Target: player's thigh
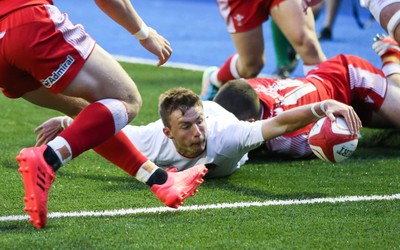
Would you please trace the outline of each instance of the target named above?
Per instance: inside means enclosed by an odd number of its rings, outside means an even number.
[[[271,9],[271,16],[277,25],[292,44],[294,46],[301,45],[306,37],[311,37],[317,40],[315,33],[315,28],[314,17],[310,8],[308,8],[306,15],[301,7],[301,0],[286,0]]]
[[[400,11],[400,1],[387,5],[389,6],[384,7],[380,13],[380,23],[383,28],[389,32],[388,27],[389,29],[388,24],[392,17],[399,11]],[[396,41],[399,41],[400,39],[400,25],[397,25],[397,27],[392,27],[393,30],[389,31],[392,32],[394,34]],[[392,22],[395,22],[393,19]]]
[[[400,112],[400,74],[395,74],[388,77],[388,87],[385,98],[379,111],[378,112],[379,115],[383,117],[386,121],[390,123],[397,128],[400,128],[400,116],[398,115]]]
[[[236,50],[239,55],[240,60],[243,65],[255,65],[264,64],[264,42],[262,26],[261,25],[257,27],[248,31],[235,33],[231,33],[232,40],[236,49]]]
[[[322,49],[315,32],[315,25],[312,12],[309,7],[306,14],[304,13],[300,5],[300,0],[285,0],[278,7],[276,6],[271,9],[271,15],[273,19],[292,45],[303,61],[305,65],[315,65],[327,59]],[[287,18],[289,16],[292,18]]]
[[[112,56],[98,45],[96,45],[93,51],[84,65],[78,74],[74,79],[62,93],[71,96],[80,97],[90,102],[108,98],[118,99],[127,102],[128,104],[140,101],[140,95],[136,85],[134,82],[122,67]]]
[[[396,12],[400,10],[400,1],[398,2],[394,2],[382,8],[382,9],[379,14],[379,21],[383,28],[384,26],[385,30],[389,21]],[[379,13],[375,13],[373,14],[377,14]]]
[[[80,111],[88,105],[88,102],[80,98],[67,96],[60,94],[56,94],[52,93],[49,89],[44,87],[41,87],[35,90],[25,93],[22,98],[36,105],[46,108],[56,110],[65,114],[72,117],[77,115]]]

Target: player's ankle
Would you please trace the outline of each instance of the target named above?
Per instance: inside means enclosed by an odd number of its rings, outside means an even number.
[[[151,187],[152,186],[155,184],[160,185],[164,184],[167,180],[168,179],[168,175],[166,171],[160,168],[158,168],[150,177],[146,183],[148,185]]]
[[[51,147],[47,146],[47,147],[43,153],[44,160],[45,160],[47,164],[49,164],[52,168],[55,173],[59,168],[60,168],[62,164],[57,155]]]

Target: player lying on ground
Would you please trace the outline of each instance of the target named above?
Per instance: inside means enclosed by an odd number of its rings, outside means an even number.
[[[169,167],[174,166],[180,171],[190,168],[195,164],[206,164],[208,171],[206,177],[211,178],[228,176],[237,170],[247,159],[247,153],[251,150],[258,147],[265,141],[305,126],[319,119],[312,112],[312,108],[320,116],[328,116],[332,121],[337,116],[343,116],[349,125],[350,129],[353,133],[358,133],[361,123],[353,108],[336,101],[332,100],[296,107],[273,118],[252,122],[240,121],[232,114],[214,102],[208,101],[201,102],[199,96],[190,90],[182,88],[174,88],[160,95],[159,112],[162,119],[144,126],[137,126],[127,125],[122,131],[141,152],[159,166]],[[37,128],[39,134],[37,140],[38,145],[44,143],[53,137],[63,129],[62,125],[72,118],[64,117],[57,117],[49,120]],[[120,160],[124,160],[125,156],[120,154],[119,148],[114,148],[114,158],[122,157]],[[101,150],[96,151],[101,154]]]
[[[317,69],[310,71],[305,78],[285,79],[260,78],[244,80],[234,80],[228,83],[221,88],[214,100],[226,109],[235,114],[240,120],[255,120],[272,118],[286,110],[290,110],[295,107],[328,99],[333,99],[352,106],[360,118],[364,127],[377,128],[400,128],[400,70],[400,52],[396,49],[385,50],[389,46],[381,46],[384,50],[376,50],[381,56],[383,62],[382,71],[375,67],[367,61],[359,57],[348,55],[338,55],[320,64]],[[269,151],[288,155],[295,158],[312,156],[312,152],[307,141],[311,125],[301,129],[267,141],[265,145]],[[376,42],[383,44],[395,44],[394,40],[388,36]]]

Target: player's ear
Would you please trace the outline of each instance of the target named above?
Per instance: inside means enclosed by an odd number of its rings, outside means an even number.
[[[257,120],[254,118],[250,118],[245,121],[251,122],[255,122]]]
[[[163,129],[163,133],[170,139],[174,139],[173,138],[171,131],[168,127],[164,127]]]

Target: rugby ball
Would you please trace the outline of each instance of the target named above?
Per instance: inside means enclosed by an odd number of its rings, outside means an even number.
[[[348,158],[353,154],[357,147],[358,141],[358,136],[351,134],[345,121],[343,117],[336,117],[336,121],[332,123],[328,117],[324,117],[317,121],[311,128],[308,140],[311,149],[316,156],[321,159],[329,162],[336,163],[340,162]]]

